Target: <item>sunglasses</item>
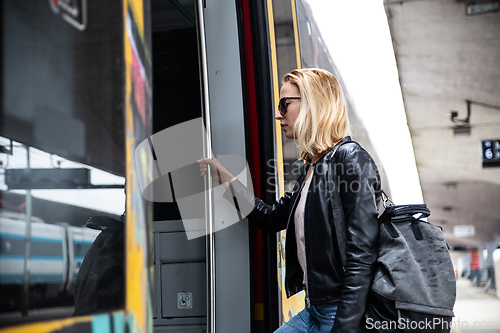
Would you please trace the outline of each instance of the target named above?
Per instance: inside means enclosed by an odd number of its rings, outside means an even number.
[[[300,97],[284,97],[280,99],[278,106],[278,111],[280,112],[281,116],[284,116],[287,112],[287,100],[292,99],[300,100],[302,98]]]

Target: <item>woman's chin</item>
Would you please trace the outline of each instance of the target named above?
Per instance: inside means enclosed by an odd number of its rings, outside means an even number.
[[[284,129],[282,133],[283,133],[283,134],[286,138],[290,139],[291,137],[290,131],[289,131],[286,129]]]

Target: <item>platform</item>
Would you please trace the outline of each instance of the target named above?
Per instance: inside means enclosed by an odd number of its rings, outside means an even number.
[[[452,333],[475,333],[500,332],[500,300],[495,294],[484,291],[484,287],[474,287],[467,278],[458,278],[457,283],[457,300],[454,309],[455,317],[453,321],[453,326]]]

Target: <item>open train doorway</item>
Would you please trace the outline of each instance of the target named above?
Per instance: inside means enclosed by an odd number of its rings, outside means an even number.
[[[199,166],[193,163],[180,166],[183,156],[200,152],[200,156],[189,156],[194,161],[209,151],[215,155],[237,155],[245,160],[245,132],[236,4],[229,5],[214,0],[204,8],[202,1],[184,0],[151,0],[152,65],[153,83],[152,112],[153,135],[150,143],[154,152],[155,166],[164,179],[161,197],[153,203],[153,226],[155,282],[152,296],[153,308],[153,323],[155,332],[250,332],[251,327],[249,231],[247,222],[237,223],[215,233],[210,233],[206,226],[210,219],[209,215],[194,217],[204,221],[194,227],[194,237],[188,226],[192,221],[193,207],[182,206],[182,181],[176,181],[176,171],[198,168],[196,186],[202,189],[203,179],[199,174]],[[218,31],[230,32],[229,36],[219,35]]]
[[[155,332],[179,331],[182,327],[193,332],[206,332],[207,318],[206,246],[204,236],[190,241],[186,237],[178,204],[176,203],[175,194],[168,200],[158,199],[153,204],[153,223],[155,278],[154,290],[152,295]],[[153,138],[193,120],[200,119],[202,115],[195,7],[194,1],[153,1],[151,3],[153,95]],[[155,151],[162,149],[159,145],[173,146],[181,142],[153,142]],[[200,150],[201,142],[190,142],[198,147],[190,147],[186,141],[184,149]],[[161,156],[156,156],[158,165],[161,163]],[[176,156],[169,156],[170,160]]]

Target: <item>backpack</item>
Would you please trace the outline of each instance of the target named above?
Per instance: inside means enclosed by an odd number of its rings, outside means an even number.
[[[379,250],[374,277],[369,293],[363,326],[370,332],[405,332],[446,333],[450,332],[456,293],[456,285],[455,274],[448,247],[443,235],[441,227],[433,225],[424,220],[431,213],[425,204],[405,205],[394,205],[387,195],[381,190],[385,211],[378,217],[379,229]],[[340,194],[334,190],[335,199],[331,200],[338,245],[342,262],[345,268],[346,247],[345,225],[341,225],[342,218],[334,207],[334,201],[341,203]],[[354,141],[345,141],[334,147],[331,157],[342,144]],[[330,171],[329,182],[334,180]]]
[[[448,246],[444,238],[441,227],[433,225],[424,220],[431,213],[425,204],[407,205],[391,205],[386,207],[379,219],[379,253],[365,315],[365,328],[372,332],[410,332],[443,333],[450,332],[456,293],[456,285],[454,268],[451,259]],[[383,192],[384,202],[391,201]]]

